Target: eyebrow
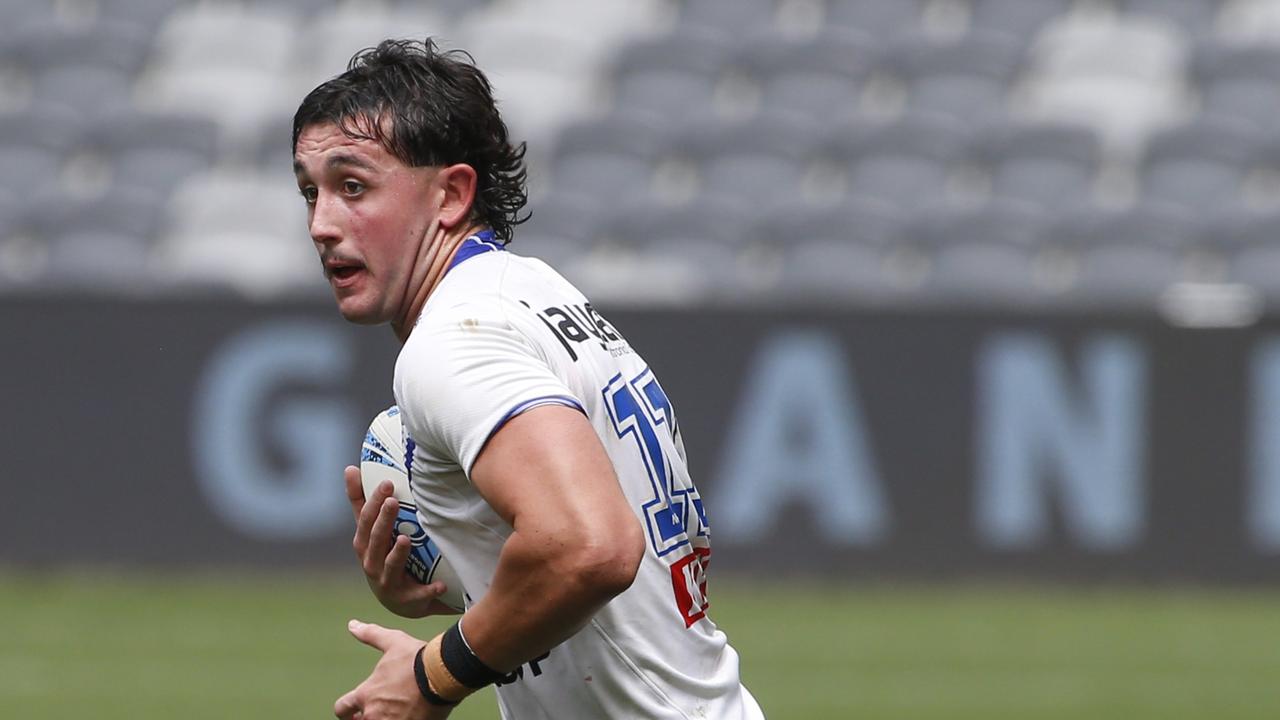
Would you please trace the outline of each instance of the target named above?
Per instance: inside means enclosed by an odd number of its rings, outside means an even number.
[[[331,169],[346,167],[364,170],[372,172],[377,169],[370,163],[356,156],[346,153],[339,153],[329,157],[325,164],[326,168]],[[295,159],[293,163],[293,167],[295,174],[301,174],[306,170],[299,161]]]

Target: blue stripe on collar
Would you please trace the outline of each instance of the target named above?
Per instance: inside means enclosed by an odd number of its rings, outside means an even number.
[[[489,252],[505,250],[505,246],[495,240],[495,232],[491,229],[484,229],[470,236],[458,247],[449,265],[445,270],[445,274],[464,261],[477,255]]]

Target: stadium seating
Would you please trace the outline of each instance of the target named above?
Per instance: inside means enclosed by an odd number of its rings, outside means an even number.
[[[760,218],[747,231],[753,245],[770,248],[782,256],[776,287],[765,297],[784,303],[810,303],[833,299],[869,303],[881,303],[909,296],[919,281],[910,275],[914,269],[899,262],[907,245],[903,240],[906,222],[903,215],[890,206],[870,201],[853,201],[825,208],[811,208],[801,214],[777,213]]]
[[[281,92],[288,87],[286,68],[294,48],[296,32],[291,16],[275,9],[249,10],[222,3],[181,7],[168,17],[160,29],[152,62],[140,82],[141,103],[144,108],[157,111],[201,113],[217,119],[228,134],[247,132],[264,117],[296,103],[293,95]]]
[[[780,202],[802,203],[808,164],[814,155],[819,124],[802,115],[777,112],[764,114],[733,123],[708,122],[691,124],[673,136],[672,142],[696,169],[699,193],[758,207]]]
[[[1280,37],[1280,6],[1270,0],[1229,0],[1221,10],[1218,21],[1220,35],[1235,42],[1266,42],[1274,44]]]
[[[759,91],[758,108],[768,110],[784,110],[821,117],[853,115],[856,111],[863,85],[880,59],[881,47],[879,42],[867,33],[835,29],[804,39],[773,34],[745,36],[733,50],[728,64],[747,75]]]
[[[991,195],[995,198],[1025,202],[1044,208],[1059,207],[1065,199],[1074,198],[1086,203],[1091,197],[1103,158],[1102,149],[1096,135],[1080,125],[1017,123],[1002,122],[982,128],[972,139],[969,152],[972,160],[990,177]]]
[[[1119,11],[1132,15],[1163,19],[1175,25],[1183,31],[1194,37],[1212,31],[1222,6],[1225,4],[1224,0],[1118,0]]]
[[[96,3],[81,3],[82,6],[96,9],[95,21],[105,20],[132,24],[145,35],[151,37],[175,10],[187,3],[187,0],[96,0]],[[30,5],[44,5],[44,3],[26,3]],[[59,3],[48,3],[57,7]]]
[[[126,112],[103,116],[85,132],[82,142],[82,150],[109,159],[113,187],[127,187],[163,197],[188,178],[212,167],[217,157],[218,137],[216,124],[207,118],[195,116],[142,114]]]
[[[428,10],[419,7],[399,9],[380,6],[354,5],[340,6],[331,12],[317,14],[311,21],[301,24],[295,51],[291,59],[292,93],[299,100],[312,88],[343,70],[352,56],[358,51],[370,47],[387,38],[424,38],[430,35],[447,34],[452,26],[435,9],[435,3]]]
[[[31,78],[31,102],[39,104],[58,104],[81,113],[90,114],[106,109],[127,106],[132,100],[133,78],[141,67],[149,50],[148,38],[140,29],[128,23],[104,19],[87,26],[68,26],[53,20],[25,24],[21,34],[8,43],[5,54],[20,65],[22,71]]]
[[[1038,277],[1037,266],[1048,221],[1044,215],[1020,204],[1010,202],[989,205],[973,209],[939,208],[918,214],[906,230],[907,241],[920,250],[929,261],[929,272],[920,290],[938,301],[947,302],[962,298],[970,302],[1024,304],[1041,300],[1049,291]]]
[[[150,265],[151,247],[158,229],[163,203],[151,195],[122,189],[89,201],[80,201],[63,196],[47,197],[33,204],[29,211],[32,218],[37,218],[36,231],[50,245],[46,278],[51,283],[126,292],[145,286],[145,280],[152,271]]]
[[[917,31],[923,28],[925,2],[918,0],[828,0],[824,22],[827,27],[848,29],[871,34],[877,37],[891,37]]]
[[[82,132],[82,124],[78,117],[65,108],[43,106],[31,108],[26,112],[0,116],[0,167],[5,169],[0,174],[0,193],[10,194],[18,201],[28,201],[34,194],[55,191],[61,183],[63,167],[69,153]]]
[[[216,173],[194,177],[179,187],[169,206],[168,229],[162,235],[156,263],[169,279],[202,283],[221,282],[253,297],[266,297],[320,284],[320,268],[305,225],[306,209],[295,188],[247,173]]]
[[[658,161],[669,149],[670,129],[658,119],[641,115],[624,115],[580,122],[564,128],[556,144],[551,183],[557,193],[590,195],[603,203],[618,197],[635,197],[647,195],[653,190],[654,175]]]
[[[1165,23],[1135,15],[1116,21],[1057,21],[1039,35],[1029,54],[1026,100],[1029,112],[1035,117],[1087,123],[1094,127],[1116,152],[1135,152],[1150,131],[1175,122],[1188,104],[1183,80],[1188,51],[1179,34]]]
[[[591,252],[600,237],[601,216],[606,205],[592,198],[566,193],[559,193],[531,202],[528,220],[515,228],[515,240],[511,246],[512,251],[542,258],[557,268],[565,267]]]
[[[341,70],[353,53],[386,37],[438,37],[446,47],[467,48],[490,75],[514,138],[529,141],[534,219],[516,229],[517,249],[545,256],[586,285],[623,302],[735,301],[852,302],[1084,303],[1123,308],[1150,302],[1171,283],[1186,279],[1247,281],[1277,299],[1270,215],[1280,207],[1280,85],[1280,4],[1270,0],[955,0],[506,0],[502,2],[289,0],[100,0],[51,3],[0,1],[0,219],[0,276],[96,287],[225,285],[247,293],[306,292],[319,284],[289,169],[292,113],[305,92]],[[1199,252],[1214,257],[1212,273],[1194,265]],[[240,260],[252,248],[262,248],[252,269]],[[168,217],[164,228],[141,219]]]
[[[1245,182],[1252,170],[1265,160],[1262,137],[1234,124],[1217,120],[1186,125],[1154,135],[1143,159],[1142,176],[1143,193],[1147,200],[1180,205],[1204,212],[1242,202]]]
[[[1226,273],[1228,281],[1248,285],[1259,291],[1269,300],[1273,302],[1280,300],[1280,250],[1280,214],[1273,210],[1268,212],[1239,215],[1228,232],[1224,232],[1217,239],[1230,253],[1230,262]]]
[[[972,0],[970,23],[972,28],[1001,33],[1016,38],[1028,38],[1033,37],[1052,21],[1066,15],[1072,8],[1072,0]]]
[[[1269,130],[1280,113],[1280,89],[1274,79],[1280,76],[1280,47],[1261,44],[1225,44],[1211,39],[1199,44],[1196,48],[1191,67],[1191,76],[1199,86],[1201,110],[1203,116],[1250,124],[1262,131]]]
[[[974,124],[1005,116],[1008,90],[1019,69],[1022,52],[1020,44],[1005,35],[974,32],[957,40],[940,42],[924,37],[907,35],[888,51],[882,65],[889,73],[897,77],[906,87],[906,106],[909,111],[946,116],[964,124]]]
[[[950,184],[955,164],[962,156],[966,140],[964,128],[950,119],[916,114],[894,122],[870,125],[855,121],[833,127],[824,140],[823,154],[843,160],[847,175],[845,191],[848,196],[880,201],[897,207],[912,208],[947,202],[952,190]]]
[[[769,29],[775,26],[779,11],[780,0],[681,0],[679,11],[679,23],[684,26],[711,28],[737,33]]]
[[[1123,211],[1080,211],[1065,218],[1049,231],[1051,241],[1071,257],[1071,281],[1064,294],[1073,304],[1119,308],[1150,307],[1173,283],[1195,279],[1189,272],[1188,258],[1199,239],[1199,226],[1193,217],[1169,208],[1146,206]]]
[[[612,105],[614,112],[621,114],[638,113],[653,114],[668,118],[681,118],[716,114],[715,100],[718,86],[729,60],[732,48],[732,37],[720,31],[700,29],[684,29],[673,33],[630,43],[619,51],[612,63]]]

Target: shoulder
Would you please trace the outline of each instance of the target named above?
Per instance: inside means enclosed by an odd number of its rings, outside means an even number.
[[[447,382],[470,364],[490,352],[496,340],[503,339],[509,342],[512,329],[504,311],[498,303],[486,300],[475,300],[438,308],[420,318],[397,357],[394,375],[397,394],[404,388],[411,386],[426,389],[443,382]]]

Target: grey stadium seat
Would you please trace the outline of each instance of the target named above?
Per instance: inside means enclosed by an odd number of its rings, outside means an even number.
[[[137,288],[140,281],[145,281],[151,270],[149,264],[150,252],[161,219],[161,204],[148,196],[120,191],[89,202],[54,197],[37,204],[34,210],[42,216],[40,229],[49,245],[49,279],[59,283],[124,290]]]
[[[1216,19],[1222,7],[1226,4],[1226,0],[1118,0],[1118,7],[1123,12],[1135,15],[1143,15],[1165,19],[1173,23],[1193,37],[1208,34],[1212,31]]]
[[[615,114],[604,118],[577,123],[563,129],[555,145],[552,173],[552,180],[557,192],[586,194],[607,203],[621,197],[637,197],[650,193],[656,164],[668,146],[670,134],[664,124],[650,117]]]
[[[1008,34],[1015,37],[1030,39],[1051,21],[1068,13],[1073,5],[1072,0],[973,0],[971,12],[971,27],[976,30],[994,31]]]
[[[20,201],[29,200],[35,194],[54,190],[61,180],[61,175],[68,151],[76,142],[82,131],[82,125],[75,116],[61,108],[38,107],[21,114],[0,116],[0,169],[0,192],[10,193]]]
[[[781,274],[776,292],[782,300],[792,302],[807,302],[827,300],[854,300],[869,302],[892,298],[901,291],[886,265],[892,251],[903,235],[905,223],[902,215],[891,207],[878,203],[853,201],[829,208],[809,210],[800,215],[772,216],[755,224],[750,230],[752,243],[777,247],[782,257]]]
[[[1280,302],[1280,243],[1267,244],[1242,248],[1232,257],[1228,277],[1230,281],[1246,284],[1258,289],[1273,305]]]
[[[921,115],[912,115],[890,123],[867,125],[855,122],[833,127],[824,142],[825,153],[834,160],[842,159],[847,171],[847,195],[878,200],[899,207],[911,207],[944,202],[948,196],[953,167],[963,152],[965,134],[962,126],[945,118]]]
[[[137,27],[150,37],[157,29],[174,10],[185,4],[187,0],[97,0],[98,19],[127,23]]]
[[[1042,207],[1057,207],[1073,201],[1083,203],[1088,200],[1101,165],[1102,151],[1100,140],[1091,129],[1077,125],[1044,123],[1038,124],[1000,123],[981,129],[974,139],[971,152],[974,160],[986,170],[991,179],[991,192],[994,197],[1032,203]]]
[[[843,242],[888,248],[903,238],[907,221],[905,215],[897,208],[877,201],[853,199],[830,207],[809,209],[803,213],[768,213],[749,228],[750,242],[792,248],[809,243],[838,243]]]
[[[57,3],[49,2],[32,2],[28,0],[0,0],[0,17],[3,21],[0,25],[0,50],[16,41],[21,41],[27,28],[33,25],[46,25],[58,22],[60,18],[60,9]]]
[[[766,29],[774,25],[778,11],[778,0],[681,0],[679,16],[680,25],[687,26],[712,28],[736,33],[759,29]]]
[[[1216,228],[1218,232],[1213,239],[1223,248],[1234,250],[1255,246],[1274,244],[1280,239],[1280,211],[1273,210],[1264,212],[1239,212],[1220,218]]]
[[[687,205],[675,207],[647,203],[622,207],[610,213],[603,221],[601,235],[612,247],[638,253],[641,267],[650,268],[653,277],[633,278],[627,281],[657,289],[657,299],[662,299],[664,287],[672,292],[724,298],[733,297],[742,292],[752,271],[741,262],[751,215],[749,206],[718,199],[710,199]]]
[[[724,34],[700,30],[683,30],[664,36],[625,45],[613,62],[612,83],[614,111],[620,113],[647,113],[669,118],[684,118],[713,113],[714,95],[730,55],[731,46],[730,37]]]
[[[685,247],[691,255],[707,256],[734,252],[748,241],[747,229],[752,221],[750,205],[721,198],[712,198],[706,201],[679,206],[671,206],[646,202],[619,205],[616,209],[611,209],[600,219],[599,236],[619,245],[635,249],[651,249],[661,247]]]
[[[1218,238],[1222,249],[1229,255],[1227,280],[1246,284],[1255,287],[1272,302],[1280,301],[1280,211],[1271,211],[1240,216],[1234,227]]]
[[[124,72],[137,73],[145,61],[150,48],[150,39],[137,27],[127,22],[104,19],[86,26],[69,25],[56,21],[47,21],[28,24],[22,27],[22,37],[12,45],[13,50],[24,60],[40,67],[62,64],[106,66]]]
[[[103,118],[86,134],[85,147],[112,160],[113,184],[161,195],[168,193],[186,179],[211,167],[217,156],[218,144],[218,130],[215,123],[207,118],[183,115],[147,114],[124,112]]]
[[[1280,75],[1280,48],[1269,45],[1241,45],[1221,44],[1215,41],[1205,41],[1196,46],[1191,65],[1191,75],[1199,85],[1203,114],[1207,117],[1248,123],[1260,130],[1270,130],[1280,115],[1280,86],[1275,81]]]
[[[885,54],[884,65],[888,71],[904,82],[908,89],[908,107],[913,111],[947,115],[968,125],[1003,117],[1007,112],[1008,89],[1019,71],[1023,55],[1021,45],[1005,36],[991,33],[971,33],[958,39],[938,42],[928,36],[906,36]]]
[[[1150,140],[1143,162],[1142,173],[1143,194],[1146,199],[1208,210],[1242,202],[1245,179],[1255,164],[1260,162],[1264,143],[1261,137],[1240,126],[1220,121],[1206,121],[1186,125],[1159,133]]]
[[[256,164],[261,171],[292,181],[294,176],[292,169],[292,129],[293,119],[291,114],[281,114],[267,119],[261,123],[246,147],[241,148],[237,152],[247,154],[249,157],[239,158]]]
[[[1083,212],[1069,216],[1051,230],[1051,242],[1074,257],[1076,266],[1067,296],[1076,304],[1105,307],[1149,308],[1171,284],[1189,279],[1187,261],[1188,255],[1199,239],[1199,226],[1193,216],[1162,207],[1139,206],[1131,210],[1115,212],[1105,211]]]
[[[891,37],[920,30],[923,20],[923,10],[926,4],[921,0],[828,0],[824,25],[829,28],[845,28],[872,34],[878,37]]]
[[[558,267],[590,252],[599,235],[600,219],[604,205],[601,201],[587,197],[558,193],[530,203],[528,220],[514,228],[511,249],[515,252],[544,259],[554,267]]]
[[[255,0],[254,5],[259,8],[271,10],[279,10],[295,14],[303,21],[315,15],[323,13],[330,10],[338,4],[339,0]]]
[[[690,125],[673,138],[673,144],[698,167],[699,186],[701,194],[733,199],[753,207],[760,207],[791,200],[802,201],[808,165],[818,151],[819,125],[811,119],[793,113],[765,113],[746,120],[726,123],[707,121]]]
[[[788,110],[822,117],[848,115],[855,111],[862,86],[875,65],[880,51],[879,43],[869,34],[847,30],[828,30],[813,37],[801,38],[774,35],[745,37],[735,50],[732,64],[752,76],[761,91],[761,105],[764,110]]]
[[[18,220],[20,213],[20,206],[14,197],[8,193],[0,191],[0,248],[7,242],[19,226]]]
[[[933,300],[947,303],[955,301],[984,306],[1044,301],[1050,294],[1038,273],[1038,263],[1044,248],[1044,234],[1048,225],[1048,216],[1017,203],[998,203],[974,209],[940,209],[920,214],[907,229],[908,241],[923,251],[930,261],[930,272],[923,288]]]
[[[150,46],[146,33],[136,26],[118,21],[103,20],[88,26],[69,26],[56,22],[39,22],[24,27],[21,36],[13,41],[7,54],[23,66],[32,80],[33,98],[36,103],[60,104],[84,113],[96,113],[131,103],[133,80],[144,61]]]

